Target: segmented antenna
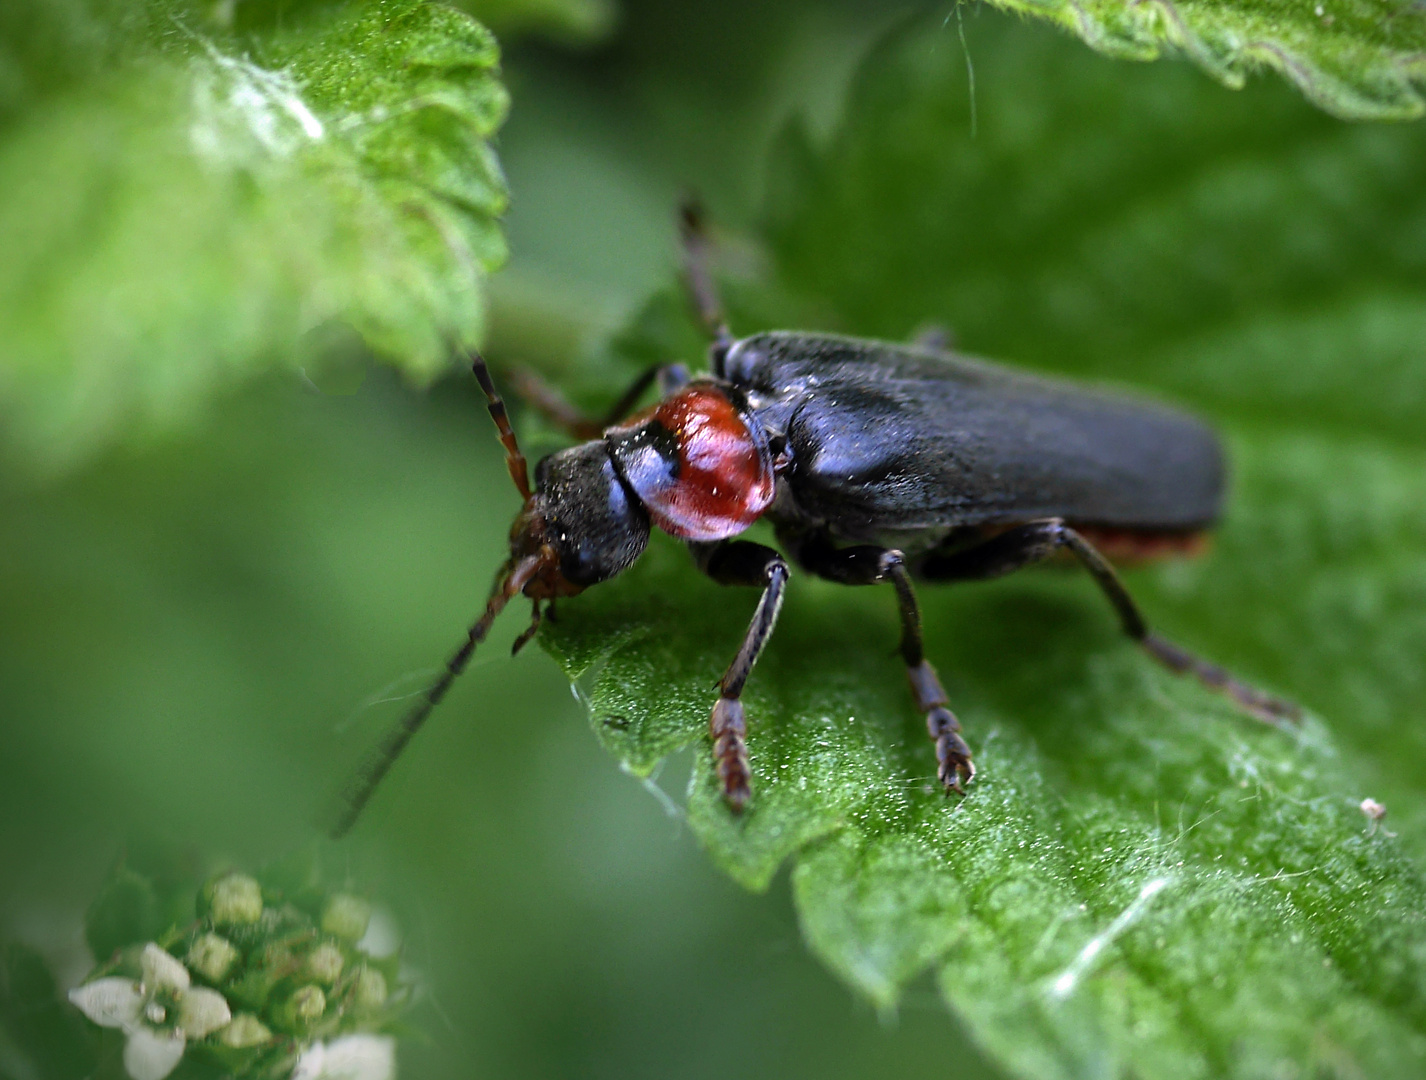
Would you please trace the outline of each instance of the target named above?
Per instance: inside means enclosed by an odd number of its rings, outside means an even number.
[[[715,349],[725,351],[733,341],[716,285],[709,267],[710,245],[706,231],[702,209],[696,199],[687,198],[681,208],[681,236],[684,252],[684,266],[686,281],[705,329],[713,340]]]
[[[482,616],[469,628],[466,640],[448,661],[444,672],[428,687],[422,697],[369,754],[342,794],[330,833],[333,840],[343,837],[351,828],[383,778],[463,670],[501,611],[545,565],[545,555],[533,555],[517,562],[507,562],[498,576]],[[505,406],[481,354],[471,349],[470,354],[473,372],[488,400],[488,408],[504,448],[507,469],[523,499],[531,498],[527,461],[521,451]],[[538,603],[531,627],[516,644],[523,644],[538,626]]]
[[[463,672],[476,648],[486,637],[495,619],[511,599],[522,591],[526,583],[544,567],[544,556],[532,555],[513,565],[506,564],[492,591],[483,614],[468,630],[467,639],[447,663],[445,671],[429,686],[418,703],[391,729],[380,743],[374,747],[342,793],[330,835],[332,839],[340,839],[350,830],[377,787],[410,741],[445,695],[456,678]]]
[[[527,461],[520,449],[503,400],[496,389],[485,361],[478,352],[470,350],[473,372],[488,400],[488,410],[498,430],[500,440],[505,450],[506,464],[510,475],[522,497],[528,499],[532,493],[529,484]]]

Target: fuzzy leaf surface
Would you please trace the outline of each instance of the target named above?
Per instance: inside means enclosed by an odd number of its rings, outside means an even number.
[[[994,17],[967,26],[977,74],[976,136],[956,28],[913,27],[887,41],[859,75],[839,127],[821,144],[794,127],[775,153],[762,238],[768,258],[763,280],[726,283],[736,332],[791,325],[902,340],[929,321],[953,328],[960,349],[1044,370],[1136,386],[1199,410],[1223,431],[1236,478],[1227,517],[1207,558],[1128,571],[1129,587],[1164,634],[1309,708],[1295,735],[1257,725],[1215,694],[1159,669],[1118,635],[1111,613],[1085,575],[1047,568],[980,585],[921,589],[929,655],[938,665],[982,770],[964,801],[951,803],[935,788],[934,757],[895,654],[895,603],[888,589],[845,589],[795,574],[778,628],[745,693],[756,795],[740,819],[719,801],[705,732],[716,679],[734,655],[756,597],[700,579],[676,544],[658,542],[639,567],[565,605],[541,639],[584,689],[597,735],[632,774],[652,777],[673,751],[694,747],[686,817],[714,860],[748,888],[764,889],[786,863],[807,944],[845,980],[887,1010],[926,971],[978,1041],[1014,1075],[1036,1077],[1418,1076],[1426,1059],[1426,883],[1414,859],[1422,853],[1426,626],[1426,448],[1419,423],[1426,369],[1419,343],[1426,324],[1426,141],[1416,129],[1345,127],[1270,83],[1229,95],[1183,67],[1123,68]],[[689,356],[687,315],[664,296],[620,340],[634,358]],[[1368,795],[1387,803],[1398,837],[1368,823],[1358,805]]]
[[[507,112],[495,40],[478,23],[449,7],[409,0],[390,3],[239,5],[225,24],[213,21],[224,6],[154,2],[143,5],[62,3],[51,6],[24,0],[0,17],[0,230],[8,248],[0,267],[0,408],[8,453],[43,475],[65,469],[114,439],[187,420],[221,389],[275,367],[319,375],[336,327],[354,327],[373,351],[422,379],[444,369],[448,335],[474,337],[481,331],[481,280],[505,255],[497,220],[506,205],[505,183],[488,141]]]

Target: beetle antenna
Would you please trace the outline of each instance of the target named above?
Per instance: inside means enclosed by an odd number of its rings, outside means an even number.
[[[686,282],[706,331],[713,340],[715,350],[724,351],[732,344],[732,338],[718,291],[709,267],[711,246],[707,234],[702,206],[691,196],[682,203],[680,220]]]
[[[506,464],[510,475],[522,497],[527,500],[531,496],[526,459],[520,449],[504,401],[496,389],[486,362],[479,352],[471,350],[470,355],[474,374],[487,398],[489,412],[497,428],[500,440],[505,450]]]
[[[467,639],[447,663],[445,671],[430,685],[422,697],[370,752],[341,794],[335,819],[330,831],[331,839],[340,839],[351,829],[375,790],[407,745],[448,691],[454,681],[464,670],[477,646],[485,639],[493,622],[511,599],[522,591],[525,585],[545,567],[548,556],[538,553],[513,564],[508,561],[502,569],[482,615],[468,630]]]

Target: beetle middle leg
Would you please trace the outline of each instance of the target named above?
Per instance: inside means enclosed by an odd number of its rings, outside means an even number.
[[[902,552],[868,544],[838,548],[821,536],[797,544],[797,560],[813,573],[836,582],[853,585],[891,583],[896,591],[902,632],[899,649],[907,669],[908,680],[918,708],[925,715],[928,731],[936,746],[939,778],[948,791],[964,792],[964,785],[976,775],[971,753],[962,736],[960,723],[947,706],[949,701],[936,672],[924,655],[919,605]]]
[[[720,696],[711,713],[710,726],[716,768],[726,802],[735,811],[741,811],[751,794],[751,777],[745,741],[746,726],[741,697],[744,684],[771,634],[781,607],[790,569],[779,551],[748,541],[723,541],[709,544],[689,543],[699,568],[720,584],[762,586],[764,591],[746,633],[741,648],[720,681]]]
[[[946,553],[934,551],[921,562],[917,571],[927,580],[977,580],[997,577],[1046,559],[1062,548],[1068,550],[1090,574],[1117,612],[1123,631],[1159,662],[1177,674],[1192,674],[1208,687],[1226,694],[1252,716],[1274,725],[1300,719],[1300,708],[1294,703],[1272,696],[1239,680],[1217,664],[1207,662],[1153,632],[1108,560],[1077,531],[1057,517],[1020,525],[974,546]]]

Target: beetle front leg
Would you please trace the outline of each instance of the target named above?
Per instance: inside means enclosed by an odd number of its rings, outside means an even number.
[[[1124,632],[1160,663],[1178,674],[1192,674],[1208,687],[1226,694],[1252,716],[1275,725],[1301,718],[1297,704],[1272,696],[1243,682],[1219,666],[1203,660],[1152,632],[1109,561],[1077,531],[1056,517],[1019,526],[972,547],[948,553],[931,553],[918,568],[927,580],[977,580],[997,577],[1048,558],[1061,548],[1069,550],[1093,578],[1117,612]]]
[[[961,724],[948,707],[949,700],[934,669],[924,654],[919,608],[909,571],[901,551],[869,545],[838,548],[820,537],[801,545],[797,553],[798,561],[818,575],[843,584],[860,585],[890,582],[896,590],[902,632],[899,649],[906,665],[908,679],[917,707],[926,717],[928,732],[935,742],[938,765],[938,775],[946,790],[964,794],[964,785],[976,775],[971,752],[961,734]]]
[[[516,371],[511,379],[514,392],[526,403],[542,414],[546,419],[577,439],[586,440],[598,438],[606,428],[625,418],[649,388],[656,383],[660,396],[666,396],[689,382],[689,373],[684,365],[675,363],[650,367],[639,375],[604,416],[596,419],[587,417],[566,400],[561,393],[533,372],[526,369]]]
[[[746,722],[740,697],[745,683],[777,621],[789,572],[787,562],[778,551],[749,541],[725,541],[712,544],[689,544],[699,568],[720,584],[762,586],[764,590],[746,633],[741,648],[720,681],[720,696],[711,713],[710,726],[715,764],[726,802],[734,812],[741,811],[751,794],[751,776],[745,741]]]

